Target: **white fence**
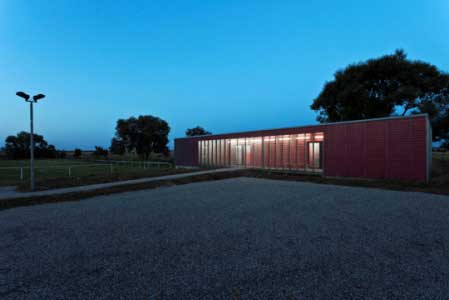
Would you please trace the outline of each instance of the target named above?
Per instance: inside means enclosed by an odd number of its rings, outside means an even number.
[[[172,165],[171,163],[165,162],[142,161],[113,161],[109,160],[107,161],[97,160],[94,162],[101,162],[107,164],[116,164],[121,165],[134,166],[141,167],[145,169],[151,167],[171,167]]]
[[[167,162],[138,161],[137,161],[93,161],[97,164],[82,164],[84,163],[69,165],[39,166],[35,167],[35,173],[53,173],[53,175],[65,176],[72,177],[74,171],[84,168],[94,168],[103,173],[112,173],[115,171],[120,172],[121,167],[128,167],[144,169],[159,168],[165,167],[168,168],[172,167],[172,164]],[[24,166],[20,167],[0,167],[0,171],[1,177],[7,176],[9,178],[14,178],[22,180],[30,174],[29,166]]]

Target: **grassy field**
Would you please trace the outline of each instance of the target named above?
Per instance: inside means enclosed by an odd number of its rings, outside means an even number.
[[[449,161],[449,151],[447,152],[433,152],[433,159],[441,160],[445,161]]]
[[[133,191],[141,189],[151,189],[163,186],[169,186],[186,184],[205,181],[227,179],[241,176],[279,180],[298,181],[348,186],[355,186],[369,188],[376,188],[392,190],[423,192],[449,195],[449,155],[438,153],[434,157],[433,161],[432,180],[428,183],[419,183],[396,181],[374,180],[347,179],[341,178],[325,178],[320,176],[299,174],[276,171],[245,169],[228,172],[221,172],[205,174],[197,174],[187,177],[181,178],[118,186],[83,192],[75,192],[67,194],[62,197],[59,195],[51,195],[34,197],[11,199],[0,201],[0,210],[15,207],[67,201],[77,201],[99,195],[106,195],[128,191]],[[48,179],[40,183],[42,188],[48,188],[52,185],[58,186],[62,185],[68,186],[77,184],[77,180],[81,180],[85,184],[91,180],[94,183],[100,181],[111,181],[120,177],[120,174],[110,175],[105,175],[105,173],[99,173],[103,175],[96,175],[81,177],[81,179],[65,178]],[[131,176],[157,176],[165,173],[178,172],[190,172],[193,170],[151,169],[144,171],[147,173],[140,173],[133,168],[131,171]],[[18,188],[24,190],[28,187],[28,183],[22,185]],[[41,162],[48,164],[55,162]]]
[[[36,163],[36,182],[37,188],[41,190],[54,188],[92,184],[115,181],[158,176],[188,172],[192,172],[192,170],[180,169],[175,169],[171,167],[156,167],[144,169],[141,164],[127,165],[120,165],[114,164],[111,171],[111,164],[80,160],[38,160]],[[300,180],[311,181],[321,183],[327,183],[373,187],[377,187],[391,189],[425,191],[429,192],[449,194],[449,153],[434,152],[433,154],[432,175],[431,183],[425,184],[401,182],[379,181],[371,181],[344,179],[331,179],[319,177],[302,176],[281,174],[282,172],[261,171],[248,174],[245,176],[266,177],[274,179]],[[29,176],[28,161],[4,161],[0,160],[0,186],[18,186],[19,190],[26,191],[29,187]],[[23,167],[23,180],[20,179],[20,167]]]
[[[60,160],[37,160],[35,172],[37,189],[41,190],[53,188],[91,184],[115,181],[158,176],[180,173],[189,171],[166,166],[143,168],[142,163],[122,164],[111,164],[107,162],[76,160]],[[29,186],[29,161],[0,161],[0,186],[18,186],[18,190],[27,190]],[[21,180],[21,172],[20,168],[22,168],[23,175]]]

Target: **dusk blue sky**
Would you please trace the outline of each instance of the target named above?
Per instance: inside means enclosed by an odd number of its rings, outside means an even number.
[[[146,114],[158,116],[168,121],[172,129],[170,139],[184,136],[185,129],[199,124],[214,133],[295,126],[315,123],[316,114],[308,108],[327,80],[331,80],[335,71],[352,63],[394,52],[398,48],[403,48],[410,58],[431,62],[444,71],[449,71],[449,0],[299,1],[89,1],[0,0],[0,145],[7,136],[29,128],[28,106],[14,95],[20,89],[31,94],[42,92],[48,97],[36,106],[36,132],[45,136],[47,141],[63,149],[92,149],[94,145],[109,146],[117,119]]]

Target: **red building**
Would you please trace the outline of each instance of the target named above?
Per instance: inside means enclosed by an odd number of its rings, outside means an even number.
[[[179,166],[230,166],[273,169],[283,169],[317,173],[332,177],[344,177],[382,179],[393,179],[419,181],[428,181],[430,176],[431,158],[431,127],[426,114],[403,117],[393,117],[323,124],[308,126],[193,137],[175,139],[175,163]]]

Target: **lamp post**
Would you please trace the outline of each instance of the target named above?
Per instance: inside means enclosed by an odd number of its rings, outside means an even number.
[[[38,94],[34,96],[33,96],[31,100],[29,95],[23,92],[20,91],[15,94],[25,100],[25,101],[30,103],[30,176],[31,190],[34,191],[35,189],[34,165],[34,139],[33,112],[33,103],[37,103],[38,100],[42,99],[46,96],[42,94]]]

